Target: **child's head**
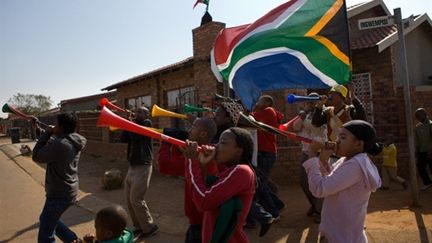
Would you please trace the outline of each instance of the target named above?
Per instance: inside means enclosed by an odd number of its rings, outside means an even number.
[[[141,121],[145,120],[149,118],[149,109],[147,107],[143,106],[136,108],[136,114],[135,112],[136,118],[136,120]]]
[[[375,142],[376,134],[375,130],[371,124],[365,121],[359,120],[352,120],[352,121],[345,123],[341,129],[337,141],[337,145],[338,143],[336,154],[342,157],[351,157],[359,153],[365,152],[372,155],[376,155],[380,153],[382,149],[380,145]]]
[[[113,205],[115,206],[110,206],[102,209],[98,212],[95,219],[96,237],[97,240],[101,241],[114,239],[121,236],[124,229],[125,229],[127,222],[127,213],[122,207],[118,205]]]
[[[262,95],[257,102],[255,106],[255,110],[258,110],[256,111],[262,110],[268,107],[272,107],[274,105],[274,101],[272,97],[269,95]]]
[[[254,146],[252,138],[250,134],[247,130],[240,128],[236,127],[232,127],[223,132],[217,145],[216,159],[218,163],[230,165],[244,163],[251,164]]]
[[[77,117],[72,113],[62,113],[58,115],[57,116],[57,121],[56,125],[54,129],[54,133],[59,134],[57,133],[62,133],[69,134],[75,132],[77,121]]]
[[[193,141],[197,141],[200,144],[206,144],[210,142],[211,140],[215,135],[217,131],[217,128],[215,123],[212,119],[204,117],[205,118],[197,118],[194,122],[192,126],[191,130],[189,134],[189,140]]]
[[[422,122],[424,122],[427,117],[428,117],[425,109],[423,108],[418,108],[415,112],[415,116],[417,120],[417,121]]]

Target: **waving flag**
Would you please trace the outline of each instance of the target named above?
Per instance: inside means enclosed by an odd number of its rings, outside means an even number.
[[[218,36],[211,54],[212,69],[219,81],[228,80],[230,87],[234,89],[246,107],[250,109],[263,91],[290,88],[324,88],[338,84],[345,84],[349,82],[351,77],[351,67],[346,7],[344,0],[292,0],[274,9],[254,23],[222,30]]]

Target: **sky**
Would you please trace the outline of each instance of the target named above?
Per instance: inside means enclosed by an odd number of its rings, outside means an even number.
[[[110,85],[147,72],[179,61],[192,56],[192,30],[200,25],[201,18],[205,11],[205,5],[200,4],[192,10],[195,0],[158,1],[132,0],[123,1],[118,0],[0,0],[0,106],[17,93],[32,94],[41,94],[51,97],[55,107],[62,100],[102,93],[101,89]],[[209,9],[214,21],[224,22],[229,27],[252,22],[287,0],[211,0]],[[394,8],[400,7],[404,17],[426,13],[432,18],[432,0],[383,0],[391,13]],[[366,0],[347,0],[348,7]],[[8,115],[0,111],[0,118]]]

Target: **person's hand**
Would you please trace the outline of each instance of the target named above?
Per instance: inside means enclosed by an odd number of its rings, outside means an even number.
[[[316,102],[315,106],[318,108],[322,109],[323,106],[327,103],[328,99],[329,98],[325,95],[320,95],[320,99]]]
[[[215,112],[213,112],[213,110],[211,108],[205,107],[206,111],[204,111],[204,117],[209,117],[207,118],[213,119],[215,116]]]
[[[326,142],[324,143],[313,140],[309,145],[309,157],[316,157],[319,151],[320,153],[319,158],[323,160],[327,161],[329,159],[332,154],[334,154],[337,148],[337,143],[333,142]]]
[[[336,142],[332,142],[328,141],[330,142],[325,142],[324,146],[321,149],[320,156],[319,154],[320,161],[325,162],[326,162],[329,160],[330,156],[334,154],[336,151],[337,147],[337,143]]]
[[[313,140],[312,141],[309,145],[308,154],[308,158],[317,157],[318,153],[324,146],[324,144],[320,142]]]
[[[205,166],[213,160],[216,154],[216,147],[208,145],[205,145],[201,146],[202,150],[199,154],[198,157],[201,164],[201,165]]]
[[[136,117],[135,113],[131,112],[130,112],[128,113],[127,114],[128,120],[133,121]]]
[[[356,97],[355,92],[355,88],[353,84],[352,83],[347,85],[348,93],[347,98],[349,103],[351,104],[353,99],[357,98]]]
[[[96,238],[94,235],[90,234],[86,234],[83,239],[83,242],[86,243],[93,243],[95,242],[95,238]]]
[[[186,140],[186,148],[180,148],[180,149],[183,153],[184,156],[189,159],[194,159],[198,158],[198,146],[197,142],[188,140]]]

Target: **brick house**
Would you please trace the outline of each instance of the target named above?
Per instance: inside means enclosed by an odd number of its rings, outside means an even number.
[[[356,92],[365,104],[368,111],[369,120],[375,124],[380,138],[389,131],[398,137],[399,159],[402,175],[407,177],[408,173],[404,102],[402,88],[399,80],[397,47],[397,32],[395,26],[381,28],[363,31],[358,29],[358,19],[387,15],[391,15],[382,0],[375,0],[366,3],[353,6],[348,9],[353,65],[353,81],[355,85]],[[209,54],[216,36],[220,30],[224,28],[226,24],[210,21],[192,30],[193,38],[193,56],[181,61],[131,78],[101,89],[107,91],[116,90],[118,105],[130,108],[143,104],[149,107],[154,104],[169,110],[180,112],[185,103],[196,105],[213,106],[212,99],[215,93],[223,93],[223,85],[217,82],[211,71]],[[432,90],[431,81],[432,71],[426,67],[432,62],[432,26],[431,21],[427,15],[415,16],[413,23],[405,31],[407,45],[413,109],[422,105],[432,112]],[[300,148],[298,144],[283,138],[278,138],[278,159],[272,177],[279,183],[295,183],[298,179]],[[288,119],[296,115],[299,108],[295,105],[288,105],[285,100],[289,92],[306,93],[306,90],[283,90],[269,93],[275,98],[276,107],[285,114]],[[155,126],[162,128],[178,125],[178,121],[165,117],[158,117],[153,120]]]
[[[396,26],[392,26],[366,30],[358,30],[358,19],[392,15],[385,5],[382,0],[377,0],[353,6],[348,9],[353,66],[353,82],[356,88],[356,92],[365,104],[368,111],[369,120],[374,124],[379,137],[383,138],[386,133],[393,133],[397,139],[399,171],[402,176],[409,178],[408,152],[406,122],[404,99],[399,62],[399,46]],[[432,62],[432,22],[427,15],[414,16],[413,20],[404,31],[406,45],[412,108],[413,112],[419,107],[423,107],[432,113],[432,70],[429,66]]]

